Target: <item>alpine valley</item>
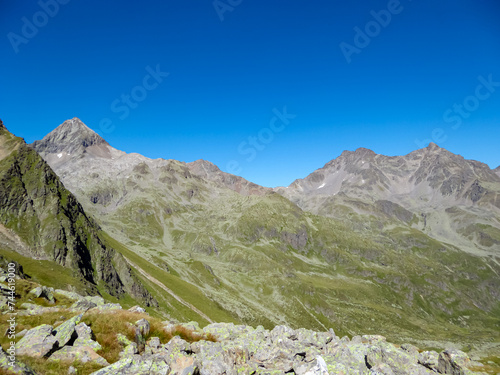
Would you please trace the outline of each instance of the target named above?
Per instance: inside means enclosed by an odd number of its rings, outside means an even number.
[[[333,328],[338,335],[380,334],[397,343],[410,342],[422,348],[440,348],[451,345],[468,351],[499,355],[500,347],[500,167],[494,170],[479,161],[467,160],[433,144],[404,156],[383,156],[365,148],[345,152],[316,171],[286,187],[266,188],[222,171],[209,161],[199,160],[190,163],[146,157],[117,150],[77,118],[66,121],[42,139],[28,146],[4,127],[0,128],[0,246],[3,256],[22,264],[26,272],[48,285],[56,282],[38,271],[40,262],[60,271],[78,291],[113,298],[125,306],[141,303],[151,315],[183,321],[197,321],[203,326],[213,322],[231,322],[270,329],[279,324],[322,331]]]

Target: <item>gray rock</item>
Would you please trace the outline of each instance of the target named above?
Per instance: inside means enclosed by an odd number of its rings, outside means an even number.
[[[28,331],[29,330],[25,329],[17,333],[16,334],[16,338],[20,338],[19,339],[25,336]]]
[[[69,299],[74,300],[76,301],[84,298],[84,297],[74,292],[72,292],[65,290],[57,289],[53,292],[57,295],[58,294],[64,296]]]
[[[75,367],[71,366],[68,369],[68,370],[67,374],[70,375],[78,374],[77,373],[77,371]]]
[[[145,337],[149,335],[150,329],[150,322],[145,319],[141,319],[135,322],[136,327],[138,327],[141,334]]]
[[[164,345],[165,350],[170,351],[168,352],[175,353],[186,352],[190,351],[190,344],[178,336],[174,336],[168,343]]]
[[[80,311],[87,311],[93,308],[97,307],[97,306],[94,302],[83,299],[75,302],[71,305],[70,309]]]
[[[106,360],[95,352],[92,348],[85,346],[80,347],[66,346],[56,352],[50,356],[48,360],[55,361],[64,361],[86,363],[90,362],[98,364],[104,366],[108,366],[109,364]]]
[[[30,296],[34,298],[40,298],[42,295],[43,291],[41,286],[39,286],[33,289],[29,292]]]
[[[23,363],[18,361],[14,358],[10,358],[9,354],[5,352],[0,345],[0,369],[8,370],[10,374],[11,373],[21,375],[34,375],[36,374],[30,367]],[[14,359],[14,361],[11,360]]]
[[[296,375],[329,375],[326,362],[321,356],[317,356],[315,360],[309,363],[304,364],[297,367],[297,369],[294,369]]]
[[[119,353],[120,357],[130,356],[135,354],[139,354],[138,346],[137,343],[133,342],[126,346],[125,349],[121,352]]]
[[[377,343],[382,341],[386,341],[386,339],[384,336],[378,335],[363,335],[362,338],[362,342],[371,345],[373,345]]]
[[[417,358],[412,356],[388,343],[384,342],[380,342],[375,345],[370,347],[368,350],[366,358],[366,363],[372,368],[381,364],[385,364],[389,365],[395,375],[404,375],[408,374],[413,365],[417,363]]]
[[[437,370],[442,374],[457,375],[465,375],[471,373],[466,367],[470,364],[470,360],[467,354],[459,350],[445,350],[439,354]]]
[[[143,308],[137,305],[132,307],[131,308],[127,310],[135,313],[146,313],[146,310]]]
[[[414,363],[418,363],[419,355],[419,353],[418,348],[410,344],[402,344],[400,348],[403,351],[412,357],[414,359],[412,360]]]
[[[106,303],[108,304],[104,304],[98,305],[95,307],[87,311],[92,312],[97,312],[115,310],[121,310],[122,308],[122,306],[120,304],[116,303]],[[96,303],[93,301],[89,301],[94,303]]]
[[[159,349],[161,345],[161,342],[159,338],[157,337],[152,337],[147,341],[147,345],[153,349]]]
[[[145,358],[138,355],[133,355],[122,359],[109,366],[95,372],[90,375],[114,375],[118,374],[123,375],[162,375],[175,374],[170,371],[170,367],[164,355],[156,355]]]
[[[97,351],[102,349],[101,345],[96,341],[94,339],[94,335],[91,328],[84,323],[82,322],[75,326],[75,330],[77,338],[73,344],[74,347],[83,346],[90,346],[93,350]]]
[[[418,359],[418,363],[432,370],[437,370],[439,354],[437,352],[433,351],[425,351],[421,353],[420,352]]]
[[[49,325],[42,325],[28,331],[24,337],[16,344],[17,355],[24,355],[36,358],[40,358],[48,356],[58,348],[58,340],[52,335],[53,327]]]
[[[193,321],[187,323],[183,323],[177,324],[180,326],[189,330],[194,331],[201,331],[201,328],[200,328],[198,323]]]
[[[55,337],[59,343],[59,347],[62,347],[72,340],[76,340],[77,336],[75,329],[76,326],[80,321],[83,315],[84,314],[80,314],[68,320],[60,325],[54,329]]]

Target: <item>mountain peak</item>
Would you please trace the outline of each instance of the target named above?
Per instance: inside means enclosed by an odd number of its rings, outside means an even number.
[[[430,142],[428,146],[425,148],[429,150],[430,151],[434,151],[441,150],[443,149],[436,144],[437,143],[431,142]]]
[[[110,146],[106,141],[91,129],[84,124],[79,118],[75,117],[65,121],[41,140],[40,141],[36,141],[31,145],[40,153],[59,153],[66,152],[68,155],[82,153],[88,148],[92,146]]]
[[[5,129],[6,128],[5,125],[4,125],[2,120],[0,118],[0,129]]]

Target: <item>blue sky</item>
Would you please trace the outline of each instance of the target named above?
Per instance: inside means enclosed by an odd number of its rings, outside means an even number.
[[[68,118],[78,117],[117,148],[129,152],[137,152],[152,158],[170,158],[188,162],[201,158],[215,163],[223,170],[232,172],[265,186],[289,185],[295,178],[302,178],[346,150],[365,147],[386,155],[401,155],[425,146],[431,140],[454,153],[485,162],[494,168],[500,165],[500,3],[492,0],[406,0],[346,2],[334,0],[300,1],[296,0],[138,1],[50,0],[34,1],[2,0],[0,4],[0,115],[9,130],[31,142],[42,137]]]

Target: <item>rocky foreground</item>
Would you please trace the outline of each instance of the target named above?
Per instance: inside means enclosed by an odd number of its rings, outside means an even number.
[[[118,320],[124,312],[120,304],[110,304],[100,297],[84,297],[75,293],[38,286],[27,293],[35,301],[46,301],[49,305],[62,296],[73,303],[69,306],[41,306],[34,303],[23,303],[18,312],[19,317],[43,316],[50,313],[71,312],[77,314],[69,319],[52,324],[44,324],[16,333],[17,362],[9,364],[9,354],[0,348],[0,367],[15,374],[40,374],[22,362],[21,358],[34,358],[73,364],[62,373],[81,373],[74,366],[93,362],[99,369],[92,375],[131,374],[178,375],[281,374],[315,375],[336,374],[354,375],[362,374],[404,375],[447,374],[459,375],[474,374],[468,367],[472,364],[466,353],[456,350],[446,350],[440,353],[429,351],[420,352],[416,347],[406,344],[399,347],[387,342],[383,336],[371,335],[339,338],[332,329],[326,332],[316,332],[305,329],[294,329],[284,326],[276,326],[273,330],[225,323],[210,324],[202,329],[195,322],[180,324],[166,321],[162,323],[164,332],[173,332],[181,328],[190,332],[192,338],[197,336],[202,340],[191,342],[186,341],[177,335],[167,341],[151,335],[152,328],[149,320],[155,319],[147,315],[143,309],[137,306],[125,311],[129,314],[137,314],[137,320],[130,325],[133,333],[133,339],[119,332],[113,337],[122,349],[116,362],[110,363],[104,358],[103,347],[97,340],[92,328],[81,320],[87,314],[115,314]]]

